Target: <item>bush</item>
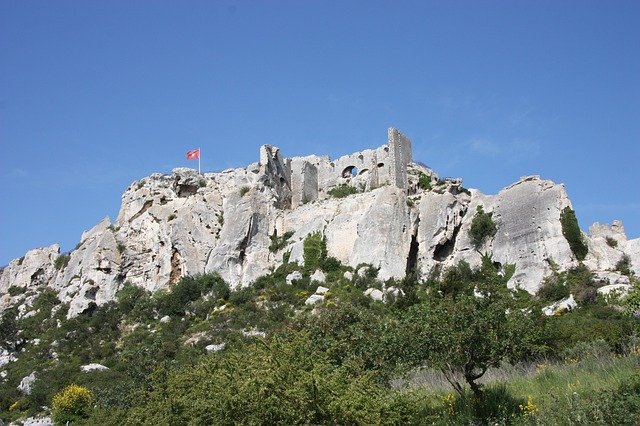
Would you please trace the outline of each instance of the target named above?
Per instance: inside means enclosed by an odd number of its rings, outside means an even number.
[[[294,231],[287,231],[279,238],[276,232],[270,237],[271,241],[269,248],[270,252],[274,253],[284,248],[288,244],[288,240],[294,235]]]
[[[484,243],[486,239],[494,236],[497,230],[496,225],[492,219],[492,213],[485,213],[482,206],[478,206],[469,231],[473,245],[477,249]]]
[[[68,264],[70,260],[70,255],[66,254],[60,254],[56,259],[54,263],[54,265],[55,269],[60,270],[65,268]]]
[[[618,245],[618,241],[611,237],[606,237],[606,241],[609,246],[613,248],[616,248]]]
[[[240,196],[242,197],[247,194],[250,190],[251,189],[247,186],[244,186],[240,188]]]
[[[632,274],[631,265],[631,261],[630,257],[626,254],[624,254],[620,260],[616,263],[615,270],[626,276],[631,276]]]
[[[53,421],[57,424],[64,424],[67,422],[71,422],[88,417],[90,407],[92,400],[92,394],[87,388],[73,384],[67,387],[53,397],[52,402]]]
[[[357,188],[354,187],[347,184],[342,184],[335,187],[328,191],[328,195],[329,195],[335,198],[343,198],[358,192]]]
[[[326,259],[327,255],[326,241],[323,235],[319,231],[311,234],[306,237],[303,243],[303,256],[305,268],[310,271],[314,270],[320,267],[324,259]]]
[[[537,298],[541,301],[551,303],[564,299],[570,295],[570,291],[568,287],[560,274],[553,274],[545,278],[540,288],[536,294]]]
[[[432,189],[431,182],[431,178],[424,173],[423,172],[419,172],[418,187],[426,191],[430,191]]]
[[[588,252],[588,247],[584,242],[582,233],[579,227],[575,212],[570,207],[566,207],[561,213],[560,218],[562,228],[562,232],[576,258],[580,261],[584,260]]]

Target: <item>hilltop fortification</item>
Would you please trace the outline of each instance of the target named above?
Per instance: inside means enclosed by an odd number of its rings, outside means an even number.
[[[364,263],[375,266],[382,281],[412,273],[423,277],[463,260],[474,266],[480,263],[482,253],[492,254],[494,262],[517,265],[511,284],[535,293],[553,265],[565,270],[578,263],[562,231],[561,212],[571,205],[563,185],[533,176],[525,177],[492,196],[463,188],[461,179],[441,179],[433,170],[413,161],[411,140],[392,127],[384,145],[334,159],[317,155],[289,158],[276,147],[267,145],[260,147],[259,161],[246,167],[201,175],[190,169],[175,169],[170,175],[154,174],[131,184],[123,194],[119,215],[113,224],[107,218],[82,235],[78,247],[61,259],[58,245],[33,250],[5,267],[0,278],[0,309],[19,304],[23,315],[28,314],[30,301],[41,288],[53,288],[63,302],[70,302],[69,317],[111,300],[126,281],[153,291],[169,287],[184,276],[216,271],[233,286],[245,286],[281,265],[285,252],[290,262],[303,263],[303,240],[312,233],[321,232],[326,239],[328,255],[354,267]],[[626,253],[636,274],[640,274],[640,240],[627,240],[620,222],[611,227],[602,224],[592,228],[592,236],[583,236],[590,250],[584,262],[612,284],[624,284],[625,277],[610,270]],[[470,228],[479,205],[496,224],[496,231],[478,247],[470,238]],[[290,237],[275,249],[272,242],[286,235]],[[12,297],[9,287],[28,289]],[[610,238],[618,242],[615,247],[607,243]]]

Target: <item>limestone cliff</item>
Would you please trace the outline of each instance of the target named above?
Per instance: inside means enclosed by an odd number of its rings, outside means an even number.
[[[124,191],[119,215],[113,224],[107,218],[83,234],[78,246],[60,262],[59,245],[33,250],[5,267],[0,277],[0,310],[19,303],[24,314],[29,310],[29,299],[11,295],[10,286],[36,291],[48,287],[56,291],[63,302],[70,302],[69,317],[112,300],[123,283],[129,282],[152,291],[169,287],[184,276],[217,271],[231,286],[247,285],[278,267],[287,251],[292,262],[303,262],[302,248],[304,237],[319,230],[326,237],[328,254],[353,267],[365,262],[379,269],[379,279],[399,278],[411,271],[424,278],[436,268],[445,268],[463,260],[477,266],[483,253],[491,253],[495,262],[516,264],[516,272],[510,283],[535,293],[553,263],[564,269],[578,264],[562,232],[560,212],[571,205],[563,186],[534,176],[525,177],[492,196],[463,188],[461,179],[439,179],[435,172],[413,161],[410,141],[394,128],[389,130],[387,145],[334,159],[317,156],[287,158],[274,146],[262,146],[258,162],[242,168],[200,175],[192,169],[175,169],[171,175],[154,174],[132,184]],[[584,263],[594,270],[608,273],[625,254],[629,257],[636,274],[640,274],[640,240],[627,240],[621,223],[615,221],[612,227],[594,224],[587,238],[590,253]],[[478,205],[491,214],[498,230],[480,249],[473,246],[468,233]],[[293,233],[286,246],[275,252],[270,251],[271,238]],[[355,194],[335,199],[333,190],[350,186]]]

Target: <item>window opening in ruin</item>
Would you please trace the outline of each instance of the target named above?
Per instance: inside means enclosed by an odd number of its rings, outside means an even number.
[[[358,169],[354,166],[347,166],[342,172],[342,177],[344,178],[348,178],[355,177],[358,173]]]
[[[362,169],[359,174],[359,175],[363,175],[365,173],[369,171],[369,169]]]
[[[377,166],[379,168],[384,167],[384,163],[378,163]]]

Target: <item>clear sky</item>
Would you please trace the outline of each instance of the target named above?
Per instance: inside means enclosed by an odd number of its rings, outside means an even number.
[[[386,127],[397,127],[413,140],[414,156],[443,176],[462,177],[465,185],[492,195],[521,176],[533,174],[565,184],[583,230],[595,221],[623,220],[629,237],[640,237],[640,1],[297,1],[0,0],[0,266],[36,247],[60,242],[64,251],[73,249],[83,232],[106,216],[117,217],[122,192],[131,182],[155,172],[169,173],[173,167],[198,166],[185,159],[186,150],[201,147],[203,172],[242,166],[257,161],[260,144],[278,145],[285,155],[326,154],[334,157],[386,143]]]

